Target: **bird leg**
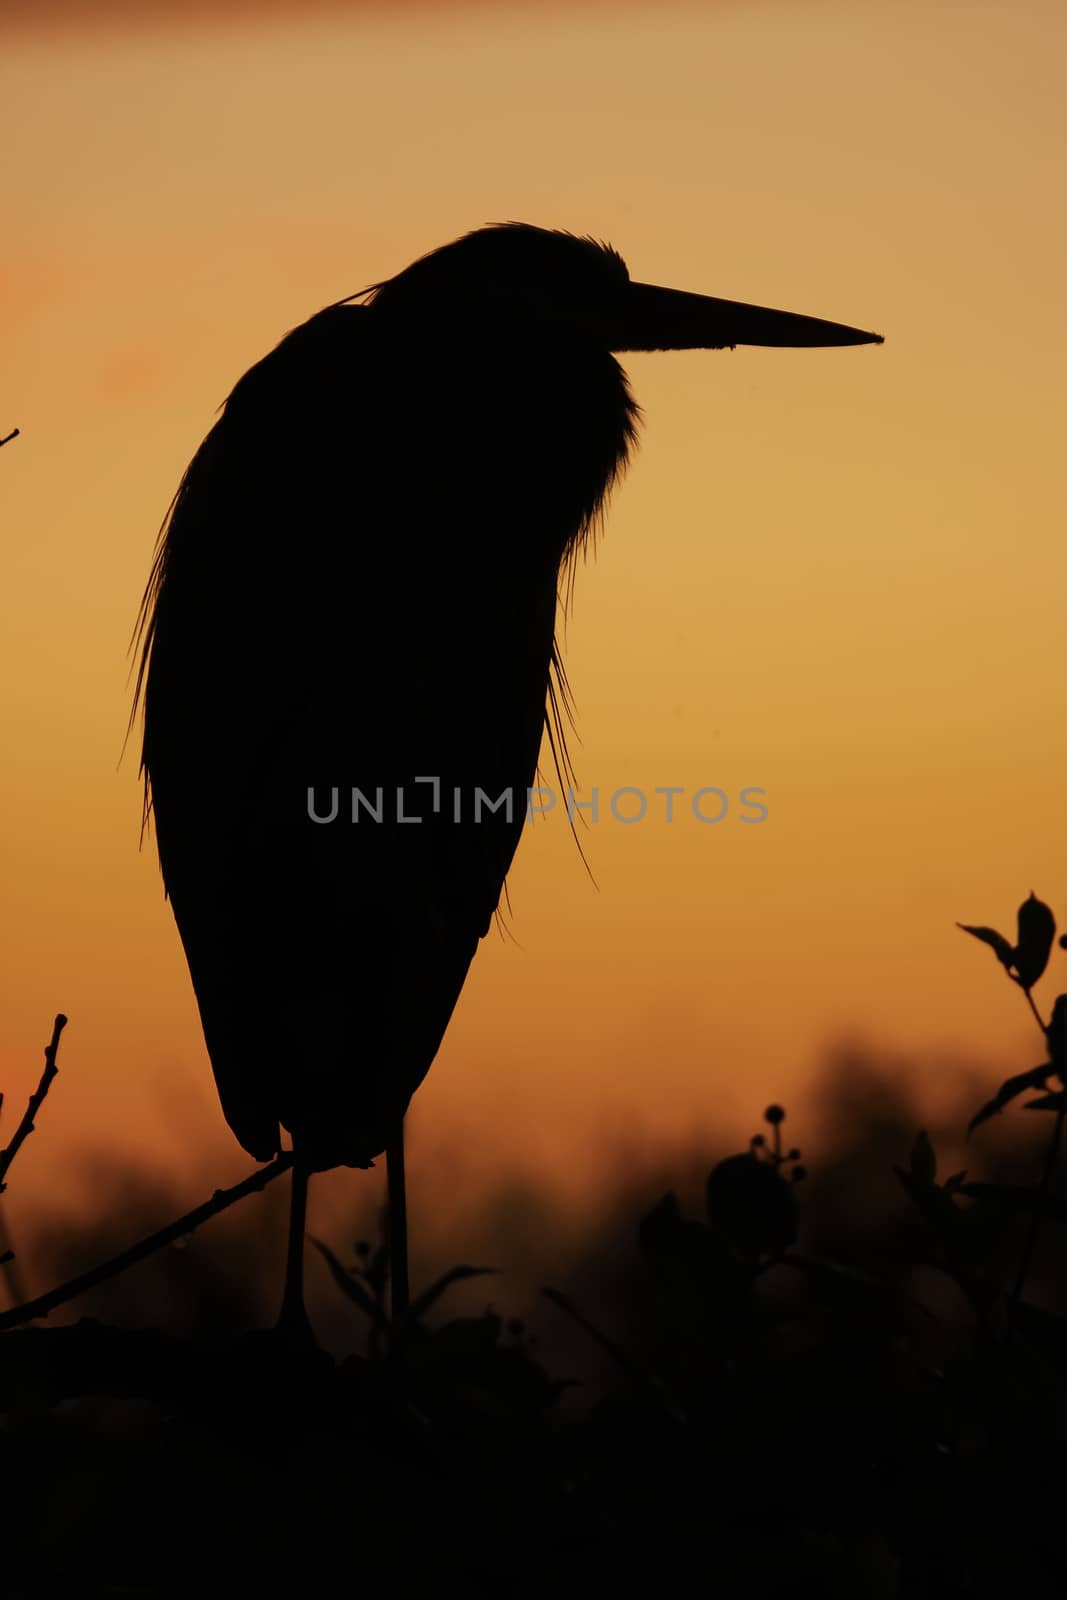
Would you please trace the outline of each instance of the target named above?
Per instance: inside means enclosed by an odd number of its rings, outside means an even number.
[[[391,1320],[394,1332],[398,1333],[407,1317],[409,1305],[406,1190],[405,1181],[403,1123],[402,1118],[395,1139],[386,1149],[388,1205],[387,1235],[389,1251]]]
[[[282,1303],[276,1329],[295,1342],[313,1345],[317,1343],[304,1303],[303,1286],[303,1263],[309,1169],[295,1158],[291,1173],[291,1191],[286,1276]]]

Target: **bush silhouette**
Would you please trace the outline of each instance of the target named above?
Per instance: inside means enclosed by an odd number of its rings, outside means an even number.
[[[401,1326],[390,1319],[385,1244],[361,1238],[347,1260],[319,1240],[348,1352],[340,1360],[298,1352],[247,1326],[257,1310],[210,1260],[160,1253],[129,1304],[142,1322],[183,1277],[202,1275],[202,1311],[173,1332],[90,1321],[63,1327],[9,1327],[0,1343],[1,1459],[6,1469],[4,1563],[8,1594],[177,1595],[191,1586],[316,1594],[349,1582],[393,1594],[669,1592],[748,1597],[792,1592],[847,1597],[1039,1596],[1062,1591],[1060,1459],[1067,1384],[1067,1300],[1062,1269],[1067,1203],[1057,1185],[1067,1098],[1064,994],[1043,1014],[1033,993],[1056,947],[1053,913],[1032,895],[1020,907],[1016,940],[968,924],[1023,995],[1041,1032],[1042,1061],[1011,1078],[969,1118],[970,1170],[941,1171],[953,1130],[915,1130],[905,1092],[843,1058],[834,1081],[839,1129],[824,1152],[805,1134],[803,1163],[785,1109],[770,1105],[748,1148],[716,1159],[690,1204],[674,1190],[590,1243],[587,1259],[543,1291],[540,1312],[501,1313],[508,1285],[480,1263],[446,1269],[415,1297]],[[599,1363],[600,1381],[575,1387],[568,1362],[583,1349]],[[475,1315],[447,1315],[460,1286],[483,1301]],[[120,1274],[106,1290],[109,1315],[119,1313]]]

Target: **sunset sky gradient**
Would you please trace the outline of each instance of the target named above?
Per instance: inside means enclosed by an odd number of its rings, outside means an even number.
[[[811,1087],[832,1044],[855,1038],[935,1064],[949,1053],[996,1079],[1035,1060],[1034,1028],[989,956],[954,930],[954,919],[1012,927],[1016,904],[1033,887],[1067,918],[1063,492],[1065,13],[1055,4],[797,3],[608,7],[269,7],[268,18],[158,15],[142,28],[128,6],[6,5],[0,25],[0,433],[22,431],[0,454],[4,782],[0,839],[0,1079],[8,1122],[35,1083],[54,1011],[70,1014],[57,1086],[12,1178],[9,1210],[74,1189],[79,1152],[92,1145],[147,1153],[196,1198],[249,1168],[219,1114],[190,984],[149,838],[140,852],[136,737],[120,761],[130,701],[126,650],[159,525],[183,469],[236,378],[299,320],[473,226],[512,218],[594,234],[619,248],[635,277],[878,328],[884,348],[635,355],[625,362],[645,417],[642,448],[612,507],[595,560],[578,574],[565,648],[581,733],[572,750],[584,792],[600,789],[601,821],[578,829],[594,884],[559,811],[526,833],[509,883],[511,936],[487,938],[413,1119],[415,1148],[476,1152],[488,1172],[519,1163],[580,1188],[605,1138],[749,1132],[767,1099],[784,1098],[817,1143]],[[700,786],[766,789],[767,822],[700,825],[686,803]],[[610,819],[608,797],[624,784],[650,795],[649,817],[629,827]],[[685,786],[671,825],[655,787]],[[220,774],[220,794],[239,806],[241,776]]]

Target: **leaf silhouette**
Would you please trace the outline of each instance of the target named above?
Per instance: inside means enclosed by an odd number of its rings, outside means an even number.
[[[586,1317],[564,1293],[550,1286],[542,1286],[541,1294],[582,1328],[593,1341],[601,1347],[624,1373],[636,1379],[644,1386],[657,1390],[661,1388],[659,1380],[636,1360],[618,1343],[602,1331]]]
[[[1067,1201],[1026,1186],[981,1182],[962,1184],[961,1192],[969,1197],[992,1204],[1011,1213],[1022,1212],[1026,1214],[1062,1220],[1067,1218]]]
[[[389,1279],[390,1265],[390,1252],[387,1244],[382,1244],[375,1248],[363,1270],[364,1277],[379,1300],[383,1298],[385,1287]]]
[[[1037,982],[1046,968],[1056,932],[1055,918],[1051,909],[1032,893],[1018,909],[1018,941],[1014,956],[1014,963],[1020,985],[1028,990]]]
[[[482,1366],[492,1357],[498,1346],[502,1325],[501,1317],[490,1310],[477,1317],[456,1319],[438,1328],[434,1335],[435,1353],[451,1364],[469,1368]]]
[[[993,1099],[985,1103],[968,1124],[968,1136],[979,1125],[998,1113],[1012,1100],[1029,1089],[1043,1089],[1049,1076],[1054,1070],[1052,1063],[1046,1062],[1026,1072],[1008,1078],[1002,1085]]]
[[[335,1282],[348,1299],[352,1301],[379,1327],[387,1326],[387,1318],[382,1307],[355,1276],[348,1271],[324,1242],[313,1236],[309,1236],[324,1258]]]
[[[1023,1109],[1034,1110],[1062,1111],[1067,1110],[1067,1094],[1063,1091],[1057,1091],[1048,1093],[1030,1101],[1024,1103]]]
[[[952,1197],[955,1190],[950,1191],[923,1177],[919,1177],[911,1170],[894,1165],[893,1172],[921,1214],[932,1227],[942,1230],[955,1227],[958,1221],[958,1212]]]
[[[724,1270],[732,1274],[732,1263],[726,1243],[702,1222],[683,1217],[675,1194],[669,1191],[640,1221],[638,1231],[639,1245],[646,1264],[662,1283],[672,1285],[674,1291],[700,1298],[707,1294],[711,1285],[718,1283]]]
[[[458,1265],[449,1269],[410,1303],[409,1314],[412,1319],[420,1319],[452,1284],[479,1276],[495,1273],[498,1269],[490,1267],[479,1267],[467,1265]]]
[[[916,1137],[910,1153],[910,1174],[918,1182],[924,1184],[932,1184],[936,1181],[937,1161],[934,1149],[925,1130],[921,1130]]]
[[[1015,951],[1009,941],[1000,933],[990,927],[968,925],[957,923],[957,927],[992,947],[1002,965],[1009,971],[1014,964]]]
[[[712,1169],[706,1184],[706,1207],[709,1223],[741,1256],[748,1257],[778,1254],[794,1243],[797,1237],[798,1219],[797,1203],[792,1187],[780,1175],[775,1166],[760,1160],[752,1151],[723,1159]]]

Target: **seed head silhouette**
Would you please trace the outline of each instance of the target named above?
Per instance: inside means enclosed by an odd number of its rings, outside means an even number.
[[[567,690],[555,634],[559,585],[590,536],[635,443],[638,412],[616,353],[757,345],[810,347],[881,342],[878,336],[834,323],[635,282],[612,247],[567,233],[512,222],[475,231],[425,256],[391,278],[310,317],[240,379],[185,474],[166,518],[140,613],[138,699],[143,695],[145,807],[154,822],[164,882],[183,941],[223,1110],[240,1144],[261,1162],[280,1151],[280,1127],[291,1133],[294,1159],[290,1254],[281,1325],[304,1331],[301,1261],[308,1172],[342,1165],[365,1167],[387,1149],[393,1214],[402,1209],[402,1119],[435,1057],[480,940],[489,930],[522,829],[544,734],[560,759]],[[402,1228],[394,1227],[394,1314],[406,1294]]]

